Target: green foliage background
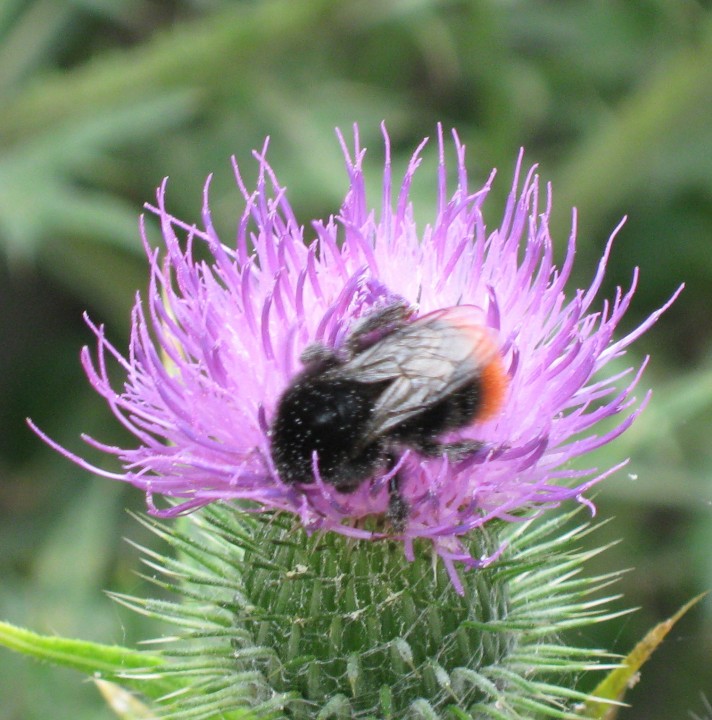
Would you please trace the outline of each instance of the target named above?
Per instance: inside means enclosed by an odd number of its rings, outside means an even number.
[[[590,571],[632,567],[619,589],[640,612],[600,628],[601,638],[581,638],[625,653],[651,627],[696,593],[712,587],[712,456],[709,439],[712,416],[711,304],[712,288],[712,8],[709,2],[689,0],[232,0],[1,0],[0,5],[0,617],[38,630],[105,642],[133,643],[161,632],[104,597],[102,589],[141,594],[136,551],[120,538],[153,543],[123,509],[143,507],[138,491],[90,477],[43,446],[24,425],[28,414],[60,442],[80,451],[82,430],[110,442],[125,441],[103,405],[89,389],[78,363],[79,348],[92,339],[80,316],[85,308],[124,348],[134,293],[147,283],[136,217],[163,177],[169,175],[168,207],[185,220],[197,220],[204,177],[213,171],[212,207],[217,226],[230,239],[240,210],[228,158],[234,152],[249,178],[254,172],[249,153],[271,135],[270,157],[303,223],[336,210],[347,183],[333,129],[359,122],[376,181],[383,153],[378,123],[385,118],[401,168],[415,145],[441,121],[464,139],[474,178],[483,179],[493,165],[501,169],[493,204],[502,201],[520,145],[553,183],[555,240],[564,247],[573,204],[579,209],[578,283],[588,282],[608,234],[624,213],[629,217],[610,262],[607,291],[628,283],[635,264],[643,273],[628,327],[662,304],[682,280],[688,285],[681,299],[637,345],[637,353],[654,355],[643,384],[656,388],[652,403],[631,431],[595,459],[602,467],[630,454],[630,466],[602,485],[597,498],[602,517],[614,517],[590,542],[624,538]],[[712,620],[709,600],[683,621],[642,674],[622,720],[683,718],[706,713],[701,693],[712,694]],[[94,688],[82,678],[0,651],[0,719],[109,718]],[[420,217],[426,221],[435,196],[431,154],[418,182]]]

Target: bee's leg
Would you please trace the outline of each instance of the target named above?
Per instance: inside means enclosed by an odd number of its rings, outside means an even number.
[[[325,369],[335,366],[339,363],[338,355],[331,349],[319,343],[312,343],[305,348],[300,356],[300,360],[305,367],[314,368],[318,367]]]
[[[408,503],[403,497],[400,490],[400,472],[397,472],[390,478],[388,486],[389,494],[389,502],[387,516],[395,533],[401,533],[405,528],[410,510]],[[393,454],[389,453],[387,467],[389,472],[394,468],[398,460]]]
[[[468,457],[476,453],[486,445],[482,441],[470,440],[441,444],[440,452],[445,454],[450,462],[455,463]]]
[[[358,322],[347,339],[346,346],[349,351],[357,352],[370,345],[368,336],[380,330],[392,330],[402,326],[413,313],[413,308],[407,303],[403,301],[392,303],[375,311]]]
[[[466,458],[484,448],[484,443],[480,441],[470,440],[466,440],[447,443],[441,443],[429,440],[427,441],[421,441],[418,445],[418,450],[423,454],[430,457],[440,457],[445,454],[451,463],[455,463]]]

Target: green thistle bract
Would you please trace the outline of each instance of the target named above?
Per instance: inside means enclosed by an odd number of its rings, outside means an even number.
[[[245,707],[258,718],[499,718],[574,717],[574,705],[588,696],[571,688],[576,675],[601,666],[607,655],[599,650],[570,647],[560,642],[562,632],[611,617],[604,605],[610,598],[591,599],[591,595],[614,578],[580,576],[581,565],[597,551],[583,551],[577,546],[588,525],[570,526],[571,515],[492,527],[492,533],[473,533],[468,539],[470,552],[482,556],[505,539],[507,548],[497,564],[464,575],[464,596],[458,593],[424,541],[412,563],[405,562],[395,542],[360,542],[330,532],[308,536],[285,515],[251,515],[229,505],[213,505],[183,519],[181,529],[168,528],[151,519],[143,520],[174,547],[178,560],[147,551],[149,565],[164,575],[151,580],[181,596],[177,602],[118,597],[121,602],[183,628],[181,634],[167,638],[165,652],[173,659],[164,672],[186,677],[189,689],[162,702],[162,714],[177,718],[233,717],[230,713]]]

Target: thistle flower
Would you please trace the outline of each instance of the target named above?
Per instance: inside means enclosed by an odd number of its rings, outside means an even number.
[[[495,174],[477,191],[468,186],[464,147],[453,132],[458,171],[455,189],[448,192],[443,133],[438,131],[437,209],[433,223],[417,229],[409,193],[425,143],[416,148],[394,200],[388,134],[380,214],[368,208],[363,169],[364,152],[355,129],[353,155],[340,134],[350,186],[338,215],[300,227],[263,150],[255,155],[260,170],[255,191],[248,191],[235,163],[235,176],[245,203],[234,245],[222,244],[212,224],[206,183],[200,228],[180,221],[166,210],[164,181],[150,210],[160,219],[164,246],[153,251],[141,226],[150,268],[150,286],[134,306],[129,353],[124,357],[106,338],[103,327],[88,321],[98,340],[95,357],[85,347],[81,358],[90,382],[137,441],[135,447],[111,447],[86,436],[87,443],[119,458],[120,473],[97,469],[40,433],[55,448],[85,468],[144,489],[150,514],[165,518],[187,513],[185,525],[143,520],[179,552],[175,559],[146,549],[152,581],[180,595],[179,602],[117,597],[120,602],[182,628],[159,671],[120,676],[146,685],[146,696],[157,697],[151,680],[170,675],[172,692],[158,703],[171,718],[223,717],[247,707],[258,718],[482,718],[580,717],[574,703],[590,697],[551,677],[601,668],[606,652],[561,645],[560,632],[616,616],[602,608],[608,599],[587,597],[616,576],[584,577],[579,566],[595,552],[573,547],[588,527],[566,528],[567,516],[535,517],[569,499],[595,509],[584,493],[622,465],[600,471],[572,462],[625,432],[646,403],[632,396],[644,367],[608,370],[675,298],[620,340],[613,335],[632,299],[637,280],[610,300],[597,301],[616,227],[589,288],[565,294],[575,255],[575,219],[562,266],[555,267],[549,228],[551,189],[542,194],[534,167],[522,176],[521,154],[499,228],[488,230],[482,211]],[[271,430],[285,389],[294,385],[305,349],[317,342],[316,357],[347,357],[356,329],[386,307],[413,308],[413,318],[446,309],[447,317],[459,317],[458,305],[473,307],[483,337],[493,341],[496,396],[480,421],[442,437],[480,449],[458,457],[403,448],[348,493],[321,478],[318,452],[312,453],[313,482],[295,483],[277,473]],[[113,360],[127,377],[118,391],[110,383],[108,366]],[[392,477],[404,515],[394,518]]]
[[[520,154],[501,224],[494,231],[486,228],[482,212],[495,172],[480,190],[469,188],[464,147],[453,132],[458,182],[451,195],[447,190],[444,140],[440,129],[436,211],[433,223],[417,229],[408,193],[426,142],[415,151],[393,203],[389,140],[384,130],[386,156],[380,217],[368,207],[362,163],[365,156],[355,129],[353,156],[340,134],[350,186],[338,215],[301,227],[263,152],[254,154],[260,169],[256,190],[249,192],[234,162],[236,180],[245,202],[235,244],[222,244],[211,222],[206,182],[201,227],[191,226],[169,214],[165,204],[166,182],[158,189],[156,206],[146,206],[160,219],[164,248],[153,251],[140,224],[151,271],[149,291],[135,300],[129,354],[124,356],[107,340],[103,328],[86,319],[98,339],[95,360],[85,347],[81,359],[90,382],[137,441],[136,447],[113,448],[86,436],[86,442],[120,459],[122,472],[107,472],[60,448],[66,456],[101,475],[131,483],[145,491],[150,513],[169,517],[220,500],[248,501],[252,510],[280,510],[294,514],[308,531],[331,531],[365,541],[386,538],[391,531],[363,520],[385,515],[389,503],[385,469],[348,494],[320,481],[297,487],[280,481],[270,455],[270,426],[279,397],[300,368],[300,353],[314,341],[337,350],[360,319],[391,302],[409,302],[420,315],[459,304],[478,306],[489,329],[498,338],[509,385],[501,410],[488,420],[463,430],[457,437],[484,442],[484,449],[462,463],[405,452],[398,466],[409,511],[400,535],[407,558],[412,559],[414,539],[427,538],[443,561],[458,592],[463,590],[455,562],[471,567],[489,564],[499,551],[473,558],[460,539],[494,519],[512,520],[538,513],[571,498],[593,507],[583,493],[622,465],[602,471],[574,469],[572,461],[613,440],[628,428],[643,407],[632,395],[645,365],[606,376],[606,367],[657,320],[667,304],[626,336],[614,341],[614,332],[630,303],[637,283],[637,269],[627,292],[619,289],[612,300],[597,301],[616,227],[589,288],[564,295],[575,255],[575,217],[562,267],[555,267],[549,228],[551,189],[542,194],[534,167],[521,180],[522,158]],[[111,385],[107,365],[113,358],[127,375],[119,391]],[[596,429],[612,416],[618,419],[603,433]],[[171,498],[168,507],[158,508],[156,496]],[[207,249],[210,261],[196,259]]]

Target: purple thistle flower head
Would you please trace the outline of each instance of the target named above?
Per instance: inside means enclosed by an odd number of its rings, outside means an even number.
[[[454,193],[447,190],[443,135],[439,129],[438,199],[434,222],[418,230],[408,194],[425,142],[415,151],[393,203],[388,134],[384,132],[386,156],[381,216],[368,207],[362,166],[364,154],[355,128],[353,155],[339,134],[351,187],[337,216],[313,222],[308,230],[299,224],[263,152],[255,155],[260,171],[255,191],[248,191],[235,164],[235,176],[245,204],[234,245],[223,245],[212,225],[206,183],[201,228],[177,220],[165,208],[165,181],[157,193],[157,206],[147,206],[160,220],[164,246],[154,252],[142,234],[151,270],[149,292],[135,302],[129,353],[124,356],[106,339],[103,327],[89,323],[98,340],[95,358],[84,348],[81,359],[91,383],[138,442],[131,448],[109,447],[87,437],[85,441],[119,458],[121,473],[89,469],[144,489],[150,512],[168,517],[219,500],[251,501],[248,507],[293,512],[308,531],[329,530],[365,540],[397,535],[403,539],[406,556],[412,557],[414,538],[430,539],[461,592],[454,562],[480,567],[494,558],[472,558],[460,538],[494,518],[509,520],[535,513],[571,498],[592,505],[582,494],[621,465],[603,472],[572,469],[571,461],[613,440],[629,427],[643,406],[632,395],[644,366],[606,377],[605,368],[651,325],[675,298],[622,339],[614,340],[614,332],[632,300],[638,271],[629,290],[596,304],[615,230],[589,288],[564,294],[575,254],[575,227],[561,268],[555,267],[549,230],[550,188],[542,196],[534,167],[521,180],[521,154],[500,227],[490,230],[481,215],[495,173],[480,190],[469,189],[464,147],[453,132],[458,174]],[[406,303],[418,317],[457,305],[474,305],[489,336],[496,339],[503,395],[496,413],[454,433],[458,441],[478,440],[481,449],[460,460],[405,449],[389,467],[383,466],[348,493],[321,479],[316,452],[312,483],[288,484],[277,474],[270,447],[271,426],[281,396],[301,370],[301,352],[315,342],[338,354],[360,320],[393,303]],[[397,528],[362,521],[365,517],[388,515],[390,479],[396,473],[407,514]],[[107,362],[119,362],[127,377],[118,391],[109,382]],[[196,245],[202,245],[211,255],[209,263],[196,258]],[[596,426],[613,416],[620,418],[603,433]],[[168,507],[158,509],[156,496],[172,498]],[[90,466],[78,456],[57,448],[85,468]]]

